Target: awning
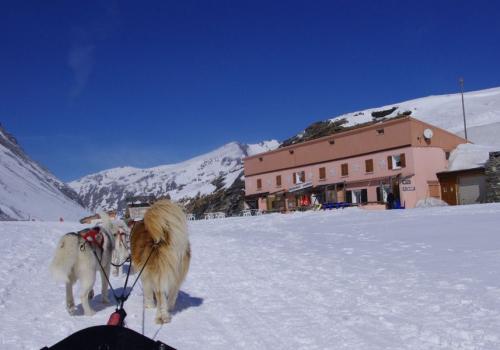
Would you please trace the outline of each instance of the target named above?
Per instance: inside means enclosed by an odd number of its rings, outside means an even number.
[[[312,182],[310,181],[308,182],[307,182],[300,184],[294,186],[289,188],[288,192],[290,192],[290,193],[302,191],[306,189],[312,188]]]
[[[260,193],[254,194],[246,196],[245,195],[245,200],[256,200],[263,197],[267,196],[270,193],[268,192],[264,192]]]
[[[335,189],[336,184],[338,187],[343,186],[344,183],[342,182],[337,182],[339,183],[334,183],[319,185],[314,187],[313,190],[315,192],[321,192],[325,190],[331,190]]]
[[[390,183],[391,179],[393,178],[397,178],[402,175],[400,174],[402,173],[399,173],[389,176],[374,178],[372,178],[364,180],[358,180],[349,182],[345,182],[346,186],[353,187],[372,186],[381,184],[379,183],[381,182],[385,182]]]
[[[270,192],[269,195],[272,196],[283,196],[288,192],[284,190],[280,190],[275,192]]]

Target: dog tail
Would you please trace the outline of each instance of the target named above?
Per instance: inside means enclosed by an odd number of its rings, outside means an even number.
[[[175,242],[176,238],[181,238],[187,231],[187,227],[186,216],[183,210],[176,204],[168,200],[160,200],[153,204],[146,212],[144,216],[144,223],[154,242],[158,243],[161,241],[168,242],[172,244],[180,243],[182,242]]]
[[[68,283],[70,274],[72,269],[76,263],[78,256],[78,237],[74,234],[65,234],[60,240],[56,249],[55,254],[50,266],[50,271],[53,277],[56,281],[61,282]]]

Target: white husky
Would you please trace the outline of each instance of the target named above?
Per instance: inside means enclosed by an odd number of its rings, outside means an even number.
[[[105,272],[109,278],[111,258],[115,245],[114,235],[119,231],[118,225],[112,223],[107,214],[101,214],[102,224],[88,231],[82,231],[78,233],[67,233],[61,238],[56,249],[55,255],[50,266],[50,270],[55,280],[66,283],[66,307],[69,313],[73,315],[76,310],[73,295],[73,286],[78,279],[80,282],[80,296],[84,314],[90,316],[96,312],[90,306],[89,301],[93,296],[93,287],[95,282],[97,269],[101,272],[102,292],[102,303],[109,303],[107,278],[104,275]],[[104,269],[103,273],[96,258],[96,254]]]
[[[113,264],[112,273],[115,276],[119,276],[120,272],[125,273],[124,263],[130,255],[129,248],[129,243],[130,231],[124,221],[119,221],[114,223],[117,230],[112,234],[114,235],[115,247],[112,254],[112,259],[111,263]]]

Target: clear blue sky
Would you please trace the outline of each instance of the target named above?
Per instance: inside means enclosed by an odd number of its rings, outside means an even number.
[[[36,1],[2,1],[0,13],[0,122],[16,136],[26,151],[63,180],[70,180],[107,168],[127,165],[146,167],[176,162],[209,151],[230,141],[252,143],[273,138],[282,140],[300,131],[312,122],[342,113],[428,95],[457,92],[459,76],[465,76],[466,91],[500,86],[500,1],[269,1]]]

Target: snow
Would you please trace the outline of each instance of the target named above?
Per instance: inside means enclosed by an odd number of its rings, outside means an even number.
[[[372,121],[371,113],[375,111],[387,110],[393,107],[399,107],[387,117],[395,117],[398,113],[402,113],[406,111],[412,111],[411,116],[428,123],[457,134],[463,136],[464,132],[461,93],[444,95],[430,96],[406,101],[375,108],[349,113],[334,117],[330,120],[334,121],[338,118],[346,118],[348,122],[345,126],[352,126],[358,124]],[[500,132],[500,87],[489,89],[467,92],[464,95],[468,136],[471,141],[478,144],[489,145],[493,145],[500,149],[500,139],[498,136]]]
[[[448,206],[448,203],[438,198],[431,197],[427,197],[427,198],[419,200],[416,204],[416,207],[419,208],[438,207],[441,206]]]
[[[267,141],[264,141],[260,143],[256,144],[251,144],[247,145],[247,156],[251,156],[276,149],[280,146],[280,143],[276,140],[271,140]]]
[[[500,349],[500,242],[498,238],[500,222],[500,204],[477,205],[384,211],[367,211],[352,209],[286,214],[276,214],[190,222],[190,236],[193,254],[191,269],[185,282],[171,323],[161,326],[153,324],[154,310],[145,311],[145,334],[180,349],[423,349]],[[0,349],[37,349],[55,342],[82,328],[105,323],[115,307],[101,305],[97,298],[92,301],[98,312],[92,317],[67,315],[64,304],[64,287],[49,279],[48,266],[59,237],[64,233],[83,226],[77,224],[40,222],[1,222],[0,230]],[[142,291],[139,283],[126,304],[128,327],[142,332]],[[117,288],[124,282],[124,276],[110,279]],[[96,296],[101,292],[96,282]]]
[[[66,186],[47,170],[26,156],[19,146],[15,143],[0,129],[0,211],[14,219],[24,220],[28,219],[45,220],[57,220],[61,217],[67,220],[76,220],[88,214],[84,208],[63,193],[60,189]]]
[[[470,169],[484,166],[485,162],[489,159],[489,153],[500,150],[500,147],[470,144],[461,144],[454,150],[450,154],[448,170],[451,171]]]

